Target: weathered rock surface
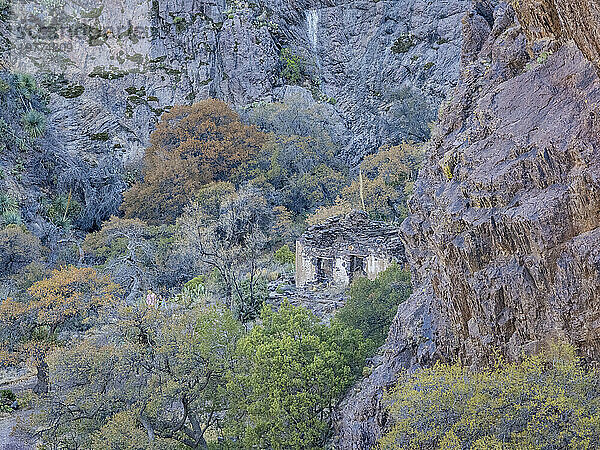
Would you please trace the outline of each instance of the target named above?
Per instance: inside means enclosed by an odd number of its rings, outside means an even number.
[[[386,143],[426,139],[439,104],[457,80],[461,40],[459,22],[468,5],[469,0],[443,0],[432,3],[421,0],[383,1],[343,0],[292,2],[281,0],[265,0],[258,3],[188,0],[104,0],[52,1],[12,0],[15,6],[13,48],[8,59],[16,69],[55,74],[48,81],[52,94],[53,125],[63,134],[65,147],[73,152],[85,152],[90,159],[97,159],[107,153],[117,153],[127,163],[139,160],[156,120],[164,110],[175,104],[189,103],[209,97],[218,97],[237,107],[245,107],[257,101],[282,100],[285,92],[280,49],[288,46],[301,62],[303,76],[298,82],[311,92],[316,101],[328,101],[334,104],[347,135],[345,156],[352,161]],[[22,32],[32,31],[35,38],[23,37]]]
[[[595,0],[539,0],[535,1],[515,2],[515,7],[518,13],[519,18],[530,41],[546,38],[564,40],[572,39],[585,56],[597,66],[600,62],[600,28],[596,26],[600,12],[600,5]]]
[[[600,82],[593,62],[598,48],[597,27],[587,26],[600,20],[598,8],[594,2],[520,1],[521,24],[507,5],[478,5],[465,17],[461,80],[450,101],[441,109],[438,127],[428,148],[428,160],[418,179],[410,217],[403,224],[408,258],[412,265],[415,294],[401,306],[373,374],[359,383],[341,408],[337,447],[369,449],[388,424],[381,398],[383,390],[393,382],[398,372],[428,364],[435,360],[458,360],[477,367],[485,364],[493,350],[513,359],[543,347],[549,340],[562,339],[574,343],[586,357],[600,359],[600,152]],[[548,16],[528,11],[550,11]]]

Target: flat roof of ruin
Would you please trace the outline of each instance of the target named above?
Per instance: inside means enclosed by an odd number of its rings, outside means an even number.
[[[381,248],[389,248],[391,254],[396,253],[398,246],[402,246],[399,228],[380,221],[371,220],[366,212],[360,211],[354,211],[343,216],[331,217],[319,224],[310,227],[298,240],[305,246],[322,249],[331,248],[337,243],[357,243],[364,247]]]

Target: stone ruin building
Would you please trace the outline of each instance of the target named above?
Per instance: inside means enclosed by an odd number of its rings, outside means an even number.
[[[365,212],[355,211],[346,215],[330,218],[320,224],[311,227],[296,241],[296,264],[295,281],[298,288],[309,285],[320,284],[339,286],[347,286],[356,276],[365,276],[372,280],[381,272],[385,270],[394,262],[404,263],[404,248],[398,228],[382,222],[370,220]]]

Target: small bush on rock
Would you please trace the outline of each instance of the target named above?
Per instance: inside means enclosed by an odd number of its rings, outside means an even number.
[[[399,54],[408,52],[415,44],[414,39],[410,34],[403,34],[395,41],[391,49],[393,53]]]
[[[300,82],[302,78],[302,61],[300,57],[296,55],[288,48],[282,48],[280,55],[280,59],[283,64],[282,76],[288,83],[296,84]]]
[[[274,260],[281,264],[295,264],[295,255],[290,249],[287,244],[279,248],[274,254]]]
[[[0,406],[6,406],[10,407],[16,399],[16,396],[11,390],[5,389],[1,390],[0,391]]]

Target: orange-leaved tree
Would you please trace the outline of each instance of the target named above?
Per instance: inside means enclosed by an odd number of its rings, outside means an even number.
[[[29,297],[23,301],[7,299],[0,304],[0,324],[2,328],[0,336],[0,364],[7,365],[26,360],[37,370],[37,384],[34,390],[39,394],[48,391],[48,376],[45,358],[48,351],[66,338],[58,334],[70,325],[74,328],[83,324],[85,319],[97,313],[101,307],[115,303],[120,288],[107,277],[100,275],[92,268],[80,268],[69,266],[51,272],[49,277],[33,284],[28,290]]]
[[[176,106],[162,116],[161,120],[150,139],[150,146],[147,150],[144,159],[143,180],[133,186],[124,196],[123,209],[127,218],[137,217],[154,225],[166,222],[172,223],[181,213],[185,205],[193,197],[196,190],[203,185],[215,181],[230,181],[236,174],[241,164],[249,160],[257,154],[265,139],[265,135],[252,126],[243,124],[239,116],[222,101],[213,99],[208,99],[190,106]]]

